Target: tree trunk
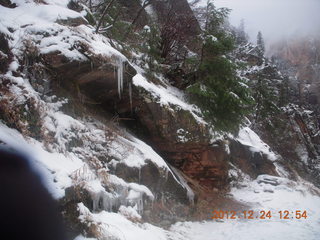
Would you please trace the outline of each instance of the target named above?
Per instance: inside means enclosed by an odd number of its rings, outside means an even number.
[[[129,34],[131,32],[134,25],[139,18],[141,14],[146,7],[152,3],[148,0],[145,0],[143,3],[142,7],[141,7],[136,16],[130,25],[127,31],[123,37],[122,41],[125,41]]]
[[[94,32],[98,33],[99,31],[99,27],[100,29],[103,20],[108,11],[114,2],[116,0],[111,0],[107,6],[105,8],[99,20],[98,24],[96,28],[96,31]]]

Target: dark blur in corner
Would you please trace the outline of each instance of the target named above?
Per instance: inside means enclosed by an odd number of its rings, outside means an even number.
[[[47,190],[42,184],[40,179],[31,168],[26,157],[17,152],[4,147],[0,145],[0,238],[11,240],[65,240],[65,233],[61,218],[60,218],[57,205]]]

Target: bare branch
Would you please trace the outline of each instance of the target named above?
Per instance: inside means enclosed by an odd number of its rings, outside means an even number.
[[[130,25],[127,31],[123,37],[122,41],[125,41],[134,26],[136,22],[139,18],[143,11],[147,6],[151,4],[151,1],[149,0],[145,0],[143,3],[136,16]]]
[[[115,0],[111,0],[108,5],[107,4],[99,20],[98,24],[96,28],[96,33],[100,32],[99,31],[99,29],[105,16],[110,8],[111,8],[112,4],[116,1]]]

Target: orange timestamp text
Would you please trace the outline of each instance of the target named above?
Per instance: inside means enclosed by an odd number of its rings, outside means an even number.
[[[237,211],[233,211],[213,210],[210,217],[212,219],[266,219],[270,219],[274,218],[286,220],[295,219],[307,219],[308,215],[306,210],[296,210],[292,211],[286,210],[275,211],[267,210],[269,211],[264,210],[258,211],[260,210],[253,210]]]

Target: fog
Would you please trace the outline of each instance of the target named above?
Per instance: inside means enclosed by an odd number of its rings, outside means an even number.
[[[230,18],[230,23],[235,26],[239,26],[241,19],[244,19],[246,31],[248,32],[251,41],[255,42],[258,31],[261,31],[267,45],[272,44],[272,43],[285,37],[309,35],[310,34],[320,34],[320,0],[215,0],[214,3],[217,7],[227,7],[231,9]],[[202,0],[202,4],[206,4],[206,0]]]

